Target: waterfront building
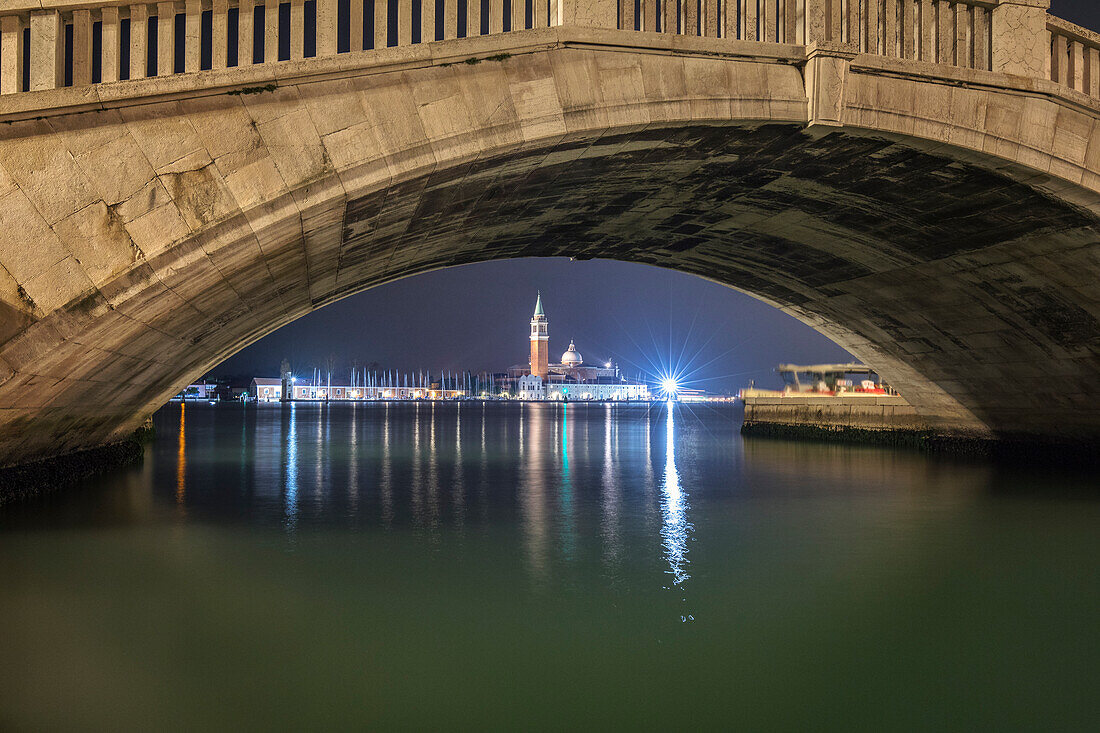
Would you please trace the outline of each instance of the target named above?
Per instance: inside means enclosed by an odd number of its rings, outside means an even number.
[[[182,401],[203,401],[217,398],[216,393],[217,384],[203,381],[191,384],[186,387],[172,399]]]
[[[249,389],[249,396],[251,400],[259,402],[278,402],[282,400],[283,389],[282,384],[282,380],[278,378],[269,378],[255,377],[251,382]]]
[[[429,386],[353,386],[327,383],[315,384],[308,381],[287,380],[286,394],[289,401],[341,401],[443,399],[450,400],[466,397],[465,391],[453,389],[443,389],[435,385]],[[283,400],[283,379],[255,377],[252,381],[249,391],[250,399],[259,402],[278,402]]]

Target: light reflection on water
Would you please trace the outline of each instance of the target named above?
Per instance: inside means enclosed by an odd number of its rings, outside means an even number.
[[[667,558],[674,585],[680,585],[690,578],[687,568],[688,543],[693,528],[687,518],[688,505],[686,496],[680,485],[680,480],[675,461],[675,408],[670,405],[666,412],[665,466],[662,488],[662,506],[663,522],[662,535]]]
[[[1065,498],[1067,489],[1091,484],[1093,478],[931,458],[903,451],[741,439],[736,412],[688,405],[387,404],[165,407],[155,418],[159,435],[142,464],[85,487],[0,511],[0,729],[685,727],[740,727],[774,729],[1082,729],[1095,720],[1100,596],[1100,511],[1094,501]]]

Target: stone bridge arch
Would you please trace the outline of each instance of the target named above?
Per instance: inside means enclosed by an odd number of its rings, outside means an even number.
[[[434,268],[516,256],[607,257],[679,269],[749,292],[814,326],[877,369],[919,409],[923,427],[950,433],[1063,441],[1100,441],[1100,244],[1100,137],[1096,134],[1100,103],[1055,81],[857,53],[850,45],[758,43],[565,26],[276,66],[20,94],[0,99],[0,307],[0,463],[10,464],[120,440],[191,379],[281,325],[356,291]]]

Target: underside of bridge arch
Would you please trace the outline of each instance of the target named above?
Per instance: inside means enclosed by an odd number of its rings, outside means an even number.
[[[120,113],[116,125],[137,141],[157,176],[146,187],[88,199],[51,228],[77,219],[71,234],[104,250],[120,246],[130,260],[92,274],[97,250],[73,258],[93,283],[77,297],[50,303],[51,290],[18,286],[25,307],[5,306],[0,351],[0,466],[120,440],[181,387],[240,349],[302,315],[355,292],[440,267],[517,257],[606,258],[673,268],[748,292],[810,324],[880,372],[919,411],[924,428],[954,434],[1100,443],[1100,222],[1092,212],[1035,184],[1036,171],[975,163],[972,154],[913,137],[852,127],[807,128],[798,106],[779,101],[784,83],[803,94],[797,69],[753,76],[772,96],[768,112],[751,119],[610,119],[608,110],[651,110],[642,99],[565,113],[562,129],[509,137],[491,123],[498,109],[483,109],[485,123],[459,136],[420,144],[424,106],[453,98],[420,99],[419,118],[395,109],[390,129],[378,133],[380,111],[364,104],[368,121],[346,120],[326,132],[314,118],[318,145],[292,135],[309,105],[301,88],[270,103],[225,96]],[[191,111],[224,126],[204,141],[209,155],[175,151],[159,163],[138,132],[146,121],[170,135]],[[108,120],[28,123],[9,131],[0,161],[10,171],[20,134],[30,139],[43,124],[66,141],[84,134],[109,147]],[[355,132],[403,140],[383,157],[366,148]],[[72,189],[44,194],[23,187],[30,202],[62,205]],[[275,196],[263,192],[265,174],[301,180]],[[462,83],[489,89],[474,66]],[[568,75],[558,74],[558,100],[570,96]],[[600,118],[587,126],[570,122],[573,114]],[[479,140],[474,153],[447,140]],[[340,118],[341,106],[317,95]],[[536,75],[511,71],[527,85]]]

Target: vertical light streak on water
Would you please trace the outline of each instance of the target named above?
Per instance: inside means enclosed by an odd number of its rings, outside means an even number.
[[[184,505],[186,498],[186,446],[185,423],[185,404],[181,399],[180,406],[180,412],[178,442],[177,473],[176,500],[177,504]]]
[[[522,461],[524,454],[524,428],[527,412],[527,402],[520,402],[520,409],[519,432],[518,448],[519,450],[519,460]]]
[[[349,441],[348,470],[348,492],[349,510],[353,515],[358,508],[359,488],[359,480],[358,475],[359,467],[358,422],[357,404],[353,402],[351,406],[351,421]]]
[[[289,424],[285,450],[284,475],[285,496],[284,505],[284,525],[292,534],[296,528],[299,510],[298,503],[298,450],[296,406],[294,402],[290,402]]]
[[[603,472],[602,473],[602,514],[601,531],[604,547],[604,563],[609,573],[615,574],[620,556],[619,515],[621,496],[619,483],[615,480],[612,450],[612,434],[613,430],[612,407],[611,403],[605,403]],[[617,429],[615,431],[617,444]]]
[[[570,439],[570,433],[574,426],[569,420],[569,404],[564,402],[562,407],[561,446],[561,457],[562,473],[559,500],[561,512],[561,544],[562,554],[565,559],[570,560],[574,557],[576,540],[575,535],[575,525],[572,478],[570,470],[571,451],[575,442]]]
[[[690,578],[687,568],[689,561],[686,556],[688,552],[687,545],[693,528],[687,519],[688,500],[680,485],[680,479],[675,463],[675,453],[674,404],[670,402],[667,407],[665,462],[661,505],[663,520],[662,535],[665,554],[673,580],[674,587],[680,585]]]
[[[437,443],[436,438],[436,402],[432,400],[431,405],[430,418],[428,464],[428,498],[429,526],[433,532],[439,529],[441,509]]]
[[[647,530],[654,528],[659,521],[656,497],[656,479],[654,474],[652,448],[652,431],[651,427],[653,407],[647,404],[644,431],[644,439],[645,457],[643,469],[644,473],[644,502]]]
[[[411,464],[411,479],[409,490],[414,523],[417,528],[423,527],[425,521],[422,491],[423,487],[422,468],[422,444],[420,436],[421,407],[420,403],[416,403],[414,407],[413,434],[413,454]]]
[[[381,474],[380,490],[381,496],[382,518],[385,525],[389,526],[393,520],[394,515],[391,459],[390,448],[390,427],[389,404],[386,402],[383,423]]]
[[[531,577],[538,584],[545,583],[549,578],[548,555],[548,535],[545,479],[548,459],[544,435],[546,411],[540,405],[533,408],[529,435],[532,445],[526,460],[520,464],[523,478],[519,493]]]
[[[239,485],[242,490],[249,485],[249,493],[251,493],[251,488],[246,479],[248,465],[251,463],[248,459],[248,429],[248,419],[241,419],[241,445]]]
[[[464,526],[465,506],[464,464],[462,459],[461,416],[462,402],[458,401],[456,405],[455,440],[455,448],[453,482],[453,499],[456,523],[460,529]]]
[[[327,480],[327,466],[326,457],[328,453],[328,424],[331,412],[327,403],[321,402],[320,411],[317,415],[317,443],[315,455],[315,479],[312,493],[316,505],[319,506],[324,503],[327,496],[330,484]]]
[[[480,444],[481,452],[479,485],[478,488],[478,499],[481,519],[484,521],[488,518],[488,503],[487,499],[488,489],[488,461],[486,439],[486,403],[482,401],[481,428],[481,440]]]

